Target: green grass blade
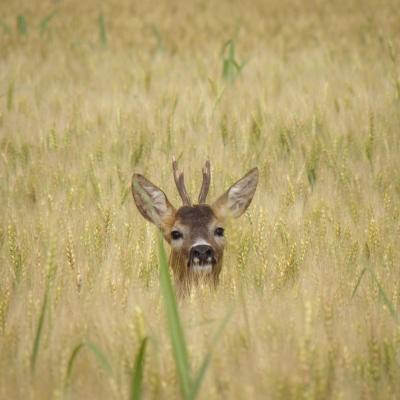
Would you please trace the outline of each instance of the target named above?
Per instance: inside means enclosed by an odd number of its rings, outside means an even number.
[[[25,36],[27,35],[27,29],[26,18],[22,15],[18,15],[17,18],[17,28],[20,35]]]
[[[234,309],[234,304],[229,310],[221,322],[212,339],[209,350],[204,359],[195,377],[194,378],[190,398],[195,399],[198,394],[206,372],[208,368],[212,357],[212,353],[224,330],[227,324],[232,316]]]
[[[359,286],[364,275],[367,270],[368,269],[364,268],[361,273],[353,290],[351,298],[353,298],[354,297]]]
[[[389,311],[389,312],[393,318],[397,323],[399,322],[399,318],[396,312],[395,308],[393,304],[389,299],[384,289],[380,283],[375,273],[370,267],[365,267],[362,271],[353,290],[352,296],[351,297],[353,298],[361,282],[362,278],[367,271],[370,273],[375,283],[377,284],[380,296],[387,307]]]
[[[42,19],[39,25],[39,28],[40,34],[44,34],[48,28],[48,26],[51,20],[55,17],[58,12],[57,10],[53,10],[52,12]]]
[[[159,30],[155,25],[151,25],[151,30],[155,37],[157,41],[157,46],[156,51],[163,52],[165,48],[164,42],[161,34]]]
[[[396,322],[400,322],[394,306],[390,300],[389,299],[385,291],[381,285],[376,275],[372,269],[368,268],[369,271],[374,280],[378,287],[380,295],[383,301],[387,307],[391,315]]]
[[[146,336],[142,341],[139,350],[137,354],[133,371],[132,376],[131,386],[130,399],[133,400],[141,400],[141,390],[143,377],[144,367],[144,361],[145,361],[144,357],[146,349],[148,339]]]
[[[159,248],[160,274],[160,284],[167,316],[167,321],[176,365],[180,382],[183,397],[186,399],[190,399],[191,385],[191,380],[189,360],[187,350],[187,348],[180,319],[174,290],[170,278],[169,269],[162,238],[161,232],[159,232],[158,242]]]
[[[249,60],[245,60],[241,62],[238,66],[238,72],[241,73],[243,69],[247,64]]]
[[[72,373],[74,364],[77,357],[81,350],[86,347],[94,354],[100,366],[104,370],[109,374],[113,371],[106,357],[101,349],[96,345],[92,342],[88,342],[82,342],[77,345],[72,352],[68,363],[66,376],[65,381],[65,388],[69,385],[70,378]]]
[[[103,14],[100,14],[98,19],[99,31],[99,35],[100,43],[102,47],[106,47],[107,43],[107,35],[106,31],[105,20]]]
[[[237,72],[241,71],[240,70],[240,65],[238,63],[234,58],[232,61],[232,63]]]
[[[232,40],[231,40],[228,46],[228,58],[231,60],[229,61],[234,61],[235,57],[235,42]]]
[[[79,343],[74,349],[71,354],[68,364],[66,376],[65,381],[65,387],[68,386],[70,377],[72,372],[73,366],[76,358],[80,351],[84,346],[86,344],[82,343]]]
[[[10,34],[11,32],[11,30],[7,24],[1,19],[0,20],[0,27],[2,27],[4,33]]]
[[[224,59],[223,64],[223,78],[227,80],[231,79],[230,78],[231,63],[229,59]]]
[[[11,81],[8,87],[7,94],[7,110],[10,111],[11,111],[13,107],[14,91],[14,83],[15,82]]]
[[[223,56],[225,54],[226,50],[226,49],[230,44],[232,40],[233,39],[230,39],[224,43],[222,47],[220,52],[220,56]]]
[[[211,361],[212,353],[211,351],[208,351],[203,360],[202,364],[201,364],[195,377],[191,388],[190,399],[195,399],[198,395],[200,387],[205,375]]]
[[[92,351],[92,352],[96,357],[100,365],[107,373],[111,373],[112,369],[105,355],[101,349],[95,344],[94,343],[89,341],[84,344]]]
[[[31,357],[31,369],[33,373],[35,370],[38,352],[39,350],[41,337],[42,333],[45,314],[47,306],[48,298],[48,287],[47,285],[46,289],[42,306],[40,314],[37,328]]]
[[[223,79],[224,79],[232,84],[241,72],[246,63],[244,60],[241,64],[236,59],[235,52],[236,54],[236,48],[235,41],[232,39],[225,43],[222,49],[222,55],[224,55],[222,71],[222,75]]]

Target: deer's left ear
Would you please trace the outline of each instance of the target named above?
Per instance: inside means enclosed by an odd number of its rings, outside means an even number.
[[[250,204],[256,190],[258,182],[258,168],[253,168],[242,178],[235,183],[220,197],[215,201],[212,207],[217,216],[221,218],[231,217],[236,218],[240,217],[246,210]]]

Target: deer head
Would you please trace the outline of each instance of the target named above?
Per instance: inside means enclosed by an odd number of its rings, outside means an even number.
[[[132,191],[134,200],[138,209],[144,218],[155,224],[162,232],[165,239],[171,246],[170,265],[173,271],[175,279],[181,292],[190,290],[191,282],[198,282],[200,278],[205,278],[216,285],[221,271],[225,241],[224,234],[224,225],[228,218],[238,218],[246,211],[254,195],[258,181],[258,169],[254,168],[234,184],[214,202],[208,205],[206,200],[209,189],[211,177],[209,160],[202,170],[203,180],[197,204],[193,205],[185,187],[183,172],[179,172],[176,160],[173,158],[173,176],[183,205],[177,209],[172,206],[164,192],[140,174],[134,174],[132,180]]]

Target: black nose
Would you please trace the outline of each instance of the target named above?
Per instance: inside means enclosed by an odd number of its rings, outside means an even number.
[[[214,255],[214,253],[212,247],[208,245],[198,245],[191,248],[191,260],[196,262],[198,260],[194,260],[197,258],[200,263],[211,263],[213,259]]]

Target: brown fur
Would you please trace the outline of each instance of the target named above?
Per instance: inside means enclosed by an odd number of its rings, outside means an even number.
[[[223,228],[223,224],[226,218],[231,217],[236,218],[242,215],[250,204],[256,189],[258,181],[258,170],[255,168],[234,184],[210,206],[206,204],[191,205],[183,180],[183,173],[179,173],[175,159],[173,165],[175,180],[185,206],[175,209],[169,202],[164,192],[141,175],[134,173],[132,181],[132,193],[138,209],[144,218],[157,225],[162,232],[165,239],[171,246],[171,251],[169,263],[173,271],[176,285],[180,295],[185,295],[189,293],[191,287],[202,281],[206,281],[213,287],[217,287],[222,267],[223,254],[225,239],[216,232],[216,228]],[[205,267],[212,265],[210,272],[196,269],[200,262],[191,260],[190,253],[192,248],[196,249],[199,244],[209,246],[212,250],[212,262]],[[205,200],[208,190],[210,175],[209,165],[207,163],[203,172],[204,178],[200,198]],[[171,237],[173,231],[178,231],[182,236],[176,240]]]
[[[177,251],[172,247],[170,258],[170,265],[173,271],[177,287],[181,294],[186,294],[190,292],[190,287],[203,281],[212,283],[215,288],[218,284],[219,278],[222,266],[223,252],[224,247],[215,240],[213,233],[216,226],[223,226],[217,218],[213,210],[210,206],[202,204],[203,205],[184,206],[177,210],[173,226],[177,226],[186,232],[189,232],[185,239],[181,250]],[[203,276],[196,275],[191,273],[188,265],[189,251],[191,244],[200,239],[206,241],[210,244],[214,251],[216,262],[213,266],[211,274]],[[171,243],[170,235],[167,235],[166,240]]]

